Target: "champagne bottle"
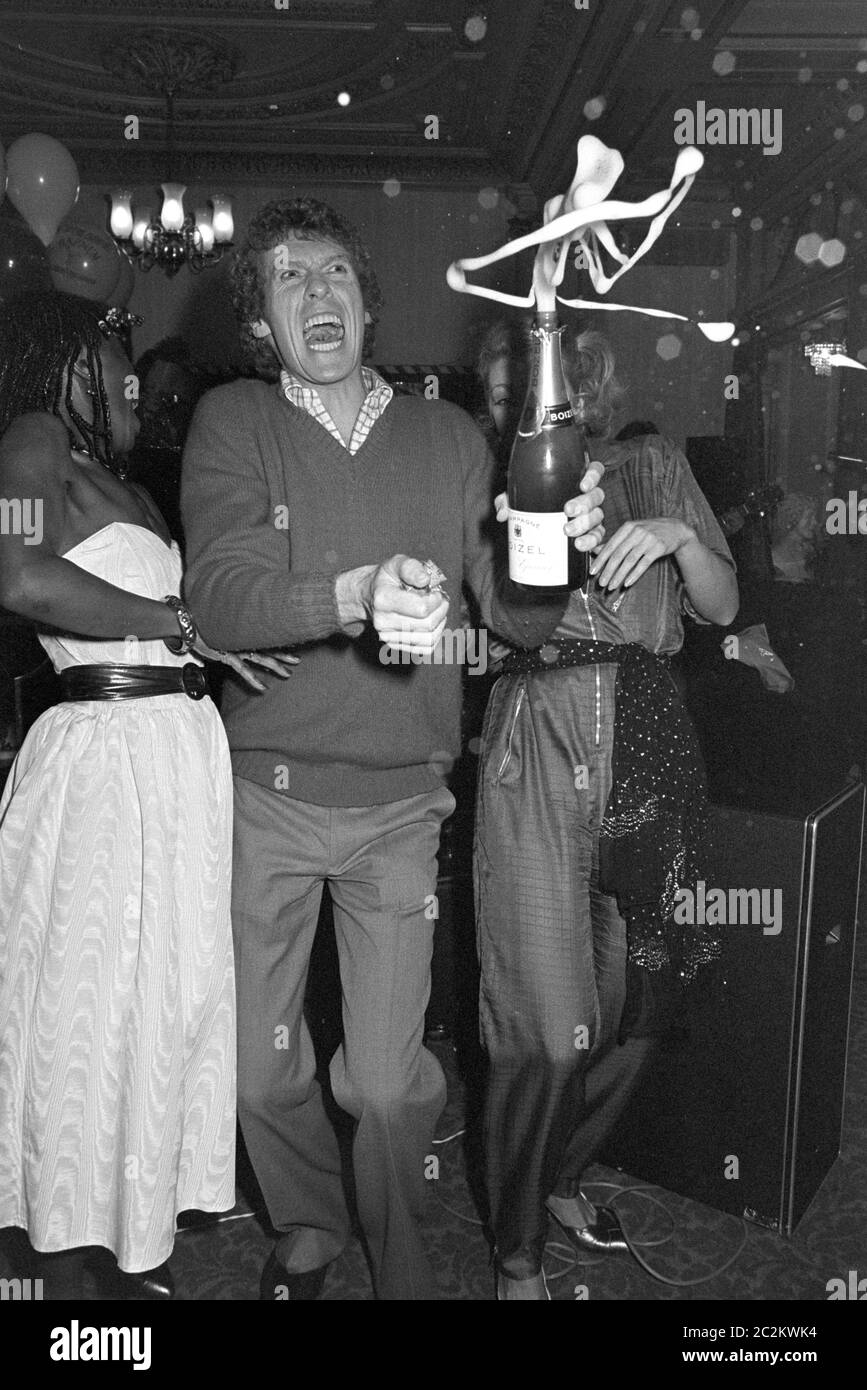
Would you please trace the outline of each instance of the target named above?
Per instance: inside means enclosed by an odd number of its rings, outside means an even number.
[[[539,595],[576,589],[587,584],[589,558],[586,552],[579,552],[564,531],[564,503],[580,494],[580,482],[590,462],[584,430],[574,416],[565,382],[560,351],[561,328],[555,312],[537,312],[533,331],[534,353],[531,377],[508,466],[508,531],[510,579],[521,589]]]

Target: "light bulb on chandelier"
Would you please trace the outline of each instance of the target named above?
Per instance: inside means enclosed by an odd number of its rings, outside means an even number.
[[[113,194],[110,223],[112,233],[128,256],[144,271],[157,264],[171,277],[186,263],[195,273],[219,262],[226,251],[231,249],[234,227],[230,198],[214,194],[209,200],[213,212],[200,205],[192,216],[185,212],[183,201],[186,186],[169,181],[162,185],[163,200],[159,219],[155,218],[150,207],[134,215],[132,209],[132,194],[124,190]]]

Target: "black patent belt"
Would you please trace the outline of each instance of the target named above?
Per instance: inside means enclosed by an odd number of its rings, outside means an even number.
[[[63,701],[109,700],[113,701],[142,698],[171,693],[183,693],[193,700],[200,700],[210,693],[205,670],[193,661],[181,666],[83,665],[70,667],[59,674]]]

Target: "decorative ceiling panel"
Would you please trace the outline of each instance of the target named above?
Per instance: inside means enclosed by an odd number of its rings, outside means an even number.
[[[380,182],[388,178],[429,186],[499,186],[527,214],[570,181],[579,135],[590,131],[625,154],[624,196],[642,196],[668,179],[678,147],[673,134],[678,110],[757,108],[781,111],[782,150],[769,158],[759,145],[705,144],[705,168],[683,212],[687,221],[708,223],[721,205],[753,217],[795,198],[807,199],[830,178],[859,179],[867,151],[867,23],[864,0],[697,0],[588,0],[584,10],[565,0],[286,0],[50,0],[0,0],[0,135],[6,145],[25,132],[42,129],[67,143],[86,182],[148,183],[166,173],[166,89],[173,88],[176,176],[192,182]],[[139,116],[139,139],[124,139],[125,117]]]

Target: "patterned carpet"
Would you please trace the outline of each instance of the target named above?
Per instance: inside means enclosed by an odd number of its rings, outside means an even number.
[[[645,1188],[652,1199],[635,1191],[615,1200],[625,1227],[643,1259],[657,1272],[651,1275],[631,1254],[577,1258],[552,1222],[546,1267],[553,1299],[634,1300],[827,1300],[827,1280],[846,1277],[851,1269],[867,1275],[867,936],[863,932],[856,964],[842,1152],[791,1239],[659,1188]],[[178,1235],[171,1263],[181,1300],[256,1301],[260,1272],[271,1246],[271,1236],[259,1215],[261,1201],[247,1163],[242,1161],[239,1172],[239,1202],[229,1219],[202,1224],[194,1219]],[[438,1145],[439,1177],[431,1181],[425,1223],[427,1241],[446,1301],[489,1300],[494,1296],[489,1250],[473,1193],[477,1186],[473,1147],[465,1135]],[[344,1301],[369,1300],[374,1296],[361,1243],[357,1240],[329,1270],[323,1299]],[[474,1110],[473,1089],[464,1085],[452,1043],[433,1045],[449,1079],[449,1098],[438,1132],[443,1140],[465,1128],[467,1113]],[[593,1168],[591,1194],[610,1201],[612,1187],[634,1186],[634,1181],[611,1169]],[[17,1272],[17,1234],[0,1232],[0,1278]],[[92,1283],[88,1295],[93,1301],[105,1296]]]
[[[841,1154],[791,1240],[656,1187],[647,1190],[661,1206],[634,1192],[616,1200],[624,1225],[643,1257],[660,1275],[654,1278],[630,1254],[575,1259],[552,1224],[546,1268],[553,1299],[571,1299],[581,1296],[597,1300],[827,1300],[826,1281],[865,1267],[867,1248],[867,954],[863,941],[855,979],[844,1136]],[[188,1300],[256,1300],[261,1269],[272,1240],[253,1208],[261,1205],[250,1171],[244,1163],[239,1174],[239,1202],[231,1218],[215,1224],[191,1224],[179,1234],[171,1262],[180,1298]],[[472,1148],[462,1136],[438,1147],[439,1178],[431,1181],[425,1232],[445,1300],[490,1300],[493,1287],[488,1247],[471,1190]],[[324,1300],[371,1300],[372,1288],[362,1248],[357,1240],[329,1271]],[[444,1140],[465,1126],[467,1096],[450,1043],[434,1046],[449,1079],[449,1101],[438,1131]],[[599,1198],[610,1200],[613,1191],[605,1183],[630,1186],[633,1181],[611,1169],[593,1168]],[[11,1232],[0,1245],[0,1277],[14,1272],[11,1262]],[[89,1296],[96,1301],[101,1295],[93,1285]]]

